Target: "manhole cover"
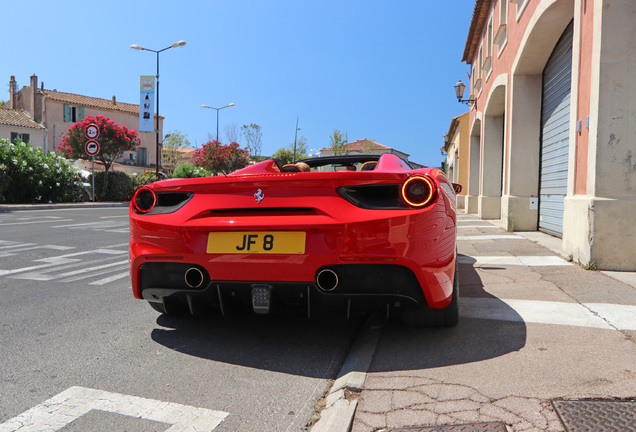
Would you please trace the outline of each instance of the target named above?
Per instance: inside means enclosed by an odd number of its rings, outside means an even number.
[[[498,422],[490,422],[486,423],[478,423],[458,425],[425,426],[411,426],[394,429],[384,429],[377,432],[507,432],[507,429],[504,423]]]
[[[552,403],[567,432],[585,432],[589,431],[602,432],[608,431],[636,432],[636,401],[632,400],[628,401],[604,400],[554,400]]]

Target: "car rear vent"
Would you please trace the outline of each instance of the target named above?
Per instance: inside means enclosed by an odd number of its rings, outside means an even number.
[[[192,195],[191,193],[175,192],[168,192],[164,193],[157,193],[157,206],[166,206],[171,207],[180,204],[188,199]]]
[[[341,187],[337,189],[338,193],[344,198],[355,206],[367,209],[403,209],[407,207],[402,200],[400,194],[401,188],[401,184],[381,184],[379,185],[371,185],[349,186]]]
[[[224,209],[211,210],[212,215],[220,217],[235,216],[259,216],[263,215],[272,216],[303,215],[314,215],[321,214],[315,208],[307,207],[272,207],[270,208],[264,207],[258,208],[246,208]]]

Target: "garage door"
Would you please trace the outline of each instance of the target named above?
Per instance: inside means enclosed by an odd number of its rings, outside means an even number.
[[[570,105],[572,61],[572,51],[573,23],[570,23],[559,40],[550,57],[543,72],[542,99],[541,155],[539,195],[539,230],[562,238],[563,228],[564,201],[567,191]]]

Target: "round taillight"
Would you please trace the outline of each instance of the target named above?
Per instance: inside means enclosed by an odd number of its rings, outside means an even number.
[[[413,176],[406,180],[402,186],[402,198],[410,207],[421,208],[433,203],[437,194],[437,190],[434,182],[431,178],[424,176]]]
[[[156,204],[156,196],[153,190],[149,188],[144,186],[139,188],[135,193],[132,200],[135,210],[141,213],[147,213],[153,209]]]

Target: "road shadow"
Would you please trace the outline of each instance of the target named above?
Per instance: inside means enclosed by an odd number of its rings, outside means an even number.
[[[317,378],[335,377],[366,317],[360,314],[347,321],[342,316],[328,316],[310,320],[300,315],[264,315],[247,314],[228,318],[214,316],[203,319],[188,315],[176,316],[160,315],[157,320],[158,327],[151,332],[152,340],[166,347],[185,354],[214,361],[296,375]],[[460,316],[463,298],[486,298],[497,304],[497,309],[505,312],[508,321],[460,317],[459,325],[449,328],[430,328],[410,327],[394,321],[385,322],[372,365],[373,372],[420,369],[468,363],[497,357],[519,350],[526,344],[526,325],[518,314],[507,305],[485,291],[479,275],[473,266],[475,259],[460,255]]]
[[[264,315],[247,314],[226,318],[218,316],[202,319],[186,315],[174,316],[160,315],[156,321],[160,328],[155,328],[151,334],[152,340],[166,347],[185,354],[214,361],[283,373],[322,379],[335,377],[362,325],[364,317],[356,316],[348,321],[343,317],[335,317],[325,320],[321,319],[311,320],[299,315]]]
[[[469,256],[457,255],[461,262],[459,270],[460,290],[460,320],[456,326],[449,328],[437,328],[433,329],[409,327],[398,323],[388,323],[384,328],[372,362],[370,372],[378,372],[425,369],[471,363],[502,356],[519,350],[525,346],[527,334],[526,324],[516,312],[506,304],[484,290],[484,285],[473,265],[476,261]],[[462,311],[470,302],[461,299],[486,298],[499,311],[498,315],[505,316],[507,320],[467,318],[463,314],[469,315],[471,311]],[[491,267],[495,271],[501,268]]]

